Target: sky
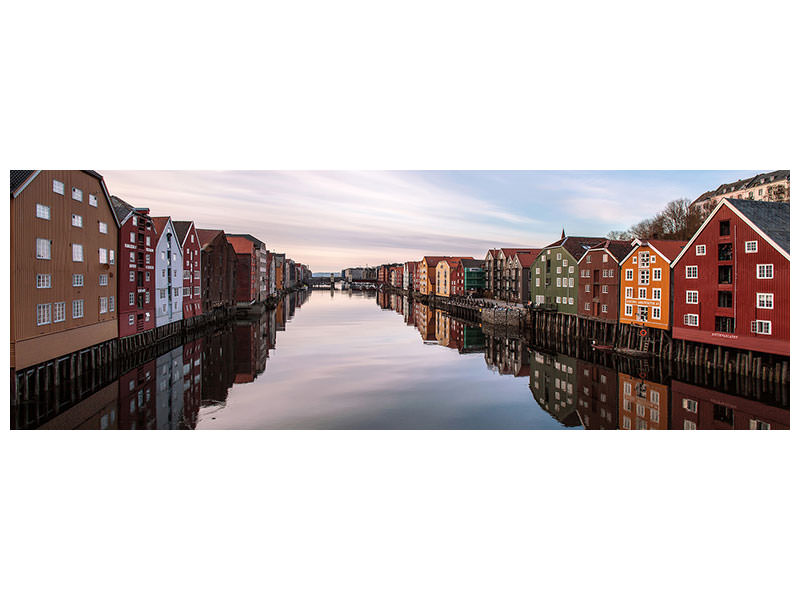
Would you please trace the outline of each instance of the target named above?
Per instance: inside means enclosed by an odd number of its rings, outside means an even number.
[[[602,236],[613,230],[622,230],[659,212],[669,201],[683,197],[692,199],[717,186],[770,169],[743,171],[247,171],[102,171],[110,193],[138,207],[149,207],[153,216],[171,216],[176,220],[194,220],[198,228],[220,228],[230,233],[249,233],[265,242],[268,248],[307,265],[315,272],[339,271],[347,267],[419,260],[425,255],[484,256],[490,247],[541,247],[559,239],[562,228],[572,236]]]

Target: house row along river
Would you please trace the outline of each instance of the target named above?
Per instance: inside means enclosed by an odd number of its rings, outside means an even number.
[[[318,290],[287,295],[276,308],[254,319],[233,321],[142,357],[136,364],[114,365],[53,386],[20,392],[12,401],[12,428],[167,429],[664,429],[787,429],[789,425],[789,385],[690,368],[595,352],[583,345],[561,344],[555,339],[541,346],[509,330],[490,328],[393,293]]]

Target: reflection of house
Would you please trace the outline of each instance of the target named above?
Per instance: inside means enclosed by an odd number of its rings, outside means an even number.
[[[689,430],[700,429],[789,429],[789,409],[768,404],[673,380],[671,386],[671,429],[685,429]]]
[[[156,429],[176,429],[182,426],[183,418],[183,347],[179,346],[165,353],[156,359]]]
[[[586,429],[616,429],[618,425],[618,379],[617,372],[613,369],[589,362],[578,360],[576,364],[577,374],[577,410]]]
[[[532,351],[530,358],[530,388],[534,397],[541,407],[561,423],[569,427],[579,426],[581,422],[577,412],[576,391],[577,376],[576,371],[577,359],[562,354],[550,355]]]
[[[436,329],[435,324],[434,311],[427,306],[421,303],[415,303],[415,325],[424,341],[432,341],[436,339]]]
[[[487,365],[501,375],[512,375],[516,377],[529,377],[529,364],[530,354],[523,340],[500,336],[486,335],[484,352]],[[478,329],[483,338],[483,331]]]
[[[258,320],[237,321],[234,327],[234,364],[235,376],[234,383],[245,383],[254,381],[258,375],[265,371],[267,354],[266,323],[266,315],[262,314]]]
[[[233,384],[235,376],[234,367],[234,334],[229,330],[220,330],[207,336],[204,341],[202,351],[202,381],[201,390],[204,404],[211,402],[224,402],[227,398],[228,390]]]
[[[202,403],[202,369],[203,337],[187,342],[183,347],[183,404],[184,408],[183,421],[184,428],[194,429],[199,409]]]
[[[619,415],[620,429],[638,429],[642,430],[651,429],[667,429],[668,419],[667,409],[669,391],[667,385],[633,377],[621,372],[618,375],[619,403]]]
[[[119,429],[155,429],[157,424],[156,405],[156,368],[155,361],[151,360],[119,377]]]
[[[117,429],[119,425],[118,421],[119,413],[119,382],[114,381],[68,409],[42,424],[38,429],[56,429],[60,430],[75,429]]]

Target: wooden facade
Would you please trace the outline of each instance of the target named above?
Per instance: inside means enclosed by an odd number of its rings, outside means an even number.
[[[253,242],[243,237],[226,234],[226,238],[233,248],[236,254],[237,263],[236,270],[236,288],[235,297],[238,305],[249,305],[255,303],[258,299],[259,290],[258,285],[258,249]]]
[[[609,240],[587,250],[578,263],[578,316],[616,324],[619,319],[620,274],[619,267],[619,262],[627,255],[631,248],[630,242]]]
[[[118,269],[118,225],[103,178],[94,171],[55,170],[51,171],[11,171],[10,202],[11,269],[10,294],[10,367],[19,369],[57,358],[116,338],[119,333],[117,291]]]
[[[235,305],[237,259],[235,251],[228,241],[223,230],[196,229],[201,246],[201,275],[202,307],[204,314],[215,310],[231,308]]]
[[[789,239],[789,204],[727,199],[719,203],[683,251],[675,260],[673,265],[675,318],[673,328],[673,338],[788,356],[790,347],[790,274]]]
[[[183,260],[183,319],[193,318],[203,314],[202,261],[202,252],[199,237],[192,221],[174,221],[173,224],[181,244]]]
[[[634,377],[620,371],[618,375],[619,395],[619,419],[620,429],[627,430],[664,430],[668,429],[668,418],[669,390],[666,385],[644,379]]]

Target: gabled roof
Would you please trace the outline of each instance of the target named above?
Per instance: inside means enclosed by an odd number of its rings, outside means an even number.
[[[167,226],[168,222],[170,221],[170,217],[159,216],[161,217],[152,217],[152,221],[154,226],[155,231],[160,237],[164,231]]]
[[[607,252],[618,264],[630,253],[631,247],[631,242],[627,240],[607,240],[591,247],[579,260],[580,263],[588,252]]]
[[[12,195],[35,173],[38,171],[34,170],[10,170],[10,191]]]
[[[694,204],[715,196],[734,193],[746,189],[752,188],[771,183],[790,179],[790,170],[777,170],[772,172],[760,173],[752,177],[738,180],[735,182],[721,184],[715,190],[707,191],[691,203]]]
[[[716,206],[683,249],[672,262],[673,267],[714,218],[719,210],[724,206],[729,207],[786,258],[790,260],[789,245],[789,219],[790,209],[789,204],[783,203],[723,198]]]
[[[496,249],[489,249],[487,253],[487,254],[491,255],[492,258],[497,258],[498,254],[500,250],[495,248]]]
[[[201,247],[204,247],[213,241],[217,237],[220,235],[224,235],[224,231],[220,229],[219,230],[213,229],[202,229],[196,228],[196,231]]]
[[[634,239],[630,244],[630,249],[624,258],[620,263],[624,262],[630,256],[637,252],[641,247],[646,246],[653,250],[663,258],[667,263],[671,264],[684,248],[688,247],[688,241],[672,240],[648,239],[644,240]]]
[[[229,237],[240,237],[245,238],[256,244],[260,246],[266,247],[265,243],[250,234],[234,234],[228,233],[230,234],[225,234]]]
[[[727,199],[729,203],[764,234],[779,246],[788,254],[790,250],[790,207],[788,203],[781,203],[733,199]]]
[[[461,259],[460,263],[461,262],[464,268],[484,268],[484,261],[476,259]]]
[[[506,258],[512,258],[519,253],[525,254],[526,253],[539,252],[541,249],[525,248],[501,248],[500,250]]]
[[[514,259],[519,262],[522,268],[530,268],[535,261],[538,257],[541,251],[540,249],[535,249],[532,252],[526,253],[519,252],[515,254]]]
[[[111,196],[110,200],[113,211],[120,225],[124,223],[131,215],[135,213],[140,216],[149,217],[138,212],[136,210],[133,206],[116,196]]]
[[[254,246],[254,242],[245,237],[230,234],[226,234],[226,238],[233,247],[236,254],[252,254]]]
[[[193,221],[173,221],[173,226],[179,239],[180,239],[182,244],[185,243],[186,239],[193,224]]]
[[[561,247],[565,249],[576,261],[580,259],[587,250],[600,243],[606,241],[606,237],[579,237],[567,236],[545,247],[543,250]]]

